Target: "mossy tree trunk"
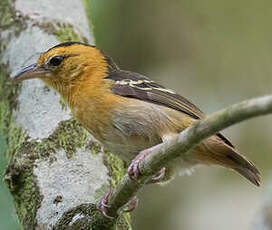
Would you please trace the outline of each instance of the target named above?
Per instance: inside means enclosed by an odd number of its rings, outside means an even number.
[[[84,41],[93,44],[94,40],[89,28],[84,6],[84,2],[71,0],[1,0],[0,7],[0,20],[1,26],[0,45],[0,125],[1,131],[6,135],[7,149],[6,156],[9,160],[5,176],[5,180],[13,197],[16,211],[23,229],[131,229],[129,215],[123,215],[114,220],[110,220],[106,223],[102,221],[100,212],[96,210],[95,203],[110,187],[116,185],[125,171],[122,162],[112,154],[108,153],[103,154],[100,146],[71,116],[69,110],[54,91],[48,88],[40,80],[30,80],[17,85],[9,80],[10,73],[34,62],[41,52],[60,42],[72,40]]]

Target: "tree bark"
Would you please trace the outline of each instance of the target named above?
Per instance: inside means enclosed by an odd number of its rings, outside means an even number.
[[[103,154],[101,147],[71,116],[70,112],[57,93],[47,87],[40,80],[30,80],[17,85],[9,81],[10,73],[18,70],[23,66],[34,63],[41,52],[63,41],[76,40],[93,44],[94,40],[90,31],[84,2],[71,0],[15,0],[1,0],[0,11],[1,32],[0,37],[0,98],[0,129],[6,136],[7,146],[6,157],[10,160],[4,176],[14,200],[15,209],[23,229],[118,229],[122,230],[130,229],[130,216],[125,214],[113,220],[104,220],[94,204],[110,187],[114,187],[120,180],[125,171],[122,161],[110,153]]]

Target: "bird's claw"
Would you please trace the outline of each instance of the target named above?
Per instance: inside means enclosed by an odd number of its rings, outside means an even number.
[[[136,159],[138,160],[133,160],[131,164],[129,165],[128,170],[128,174],[130,178],[130,179],[134,180],[138,180],[141,174],[140,173],[139,164],[140,160]]]
[[[140,171],[139,164],[149,153],[149,151],[145,151],[147,150],[140,152],[132,161],[129,167],[128,168],[128,173],[129,177],[133,180],[139,180],[139,179],[141,175]]]
[[[114,217],[108,215],[107,212],[107,208],[111,207],[110,206],[108,203],[108,199],[112,192],[112,190],[110,190],[97,202],[96,207],[96,208],[102,212],[103,216],[104,216],[110,219],[114,219]],[[138,203],[138,199],[135,195],[125,206],[126,207],[122,209],[122,212],[131,212],[137,207]]]
[[[133,159],[133,160],[128,168],[128,174],[130,178],[130,179],[138,181],[141,175],[139,164],[149,153],[149,151],[144,151],[140,153]],[[156,183],[161,181],[165,175],[166,168],[162,168],[156,175],[146,182],[147,184]]]
[[[97,209],[101,211],[104,216],[110,219],[114,219],[114,217],[109,216],[107,213],[107,208],[111,207],[110,206],[109,204],[108,206],[108,199],[112,192],[110,189],[97,203],[96,206]]]
[[[126,205],[126,207],[121,211],[126,212],[132,212],[138,205],[138,199],[135,195]]]
[[[146,184],[152,184],[156,183],[161,182],[164,177],[165,177],[166,169],[164,166],[154,177],[150,178],[151,179],[147,181]]]

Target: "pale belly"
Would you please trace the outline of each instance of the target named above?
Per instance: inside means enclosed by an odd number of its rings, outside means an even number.
[[[109,140],[104,142],[103,145],[112,152],[116,154],[123,160],[129,164],[136,156],[138,154],[143,150],[147,149],[158,144],[163,141],[159,138],[154,138],[150,140],[146,137],[147,138],[140,137],[134,138],[136,137],[126,137],[126,139],[120,138],[115,138],[120,135],[115,133],[115,137],[109,139]],[[182,156],[178,158],[165,165],[166,170],[166,174],[164,178],[161,183],[169,182],[176,175],[190,175],[193,171],[193,169],[198,163],[184,158]]]
[[[113,124],[111,125],[107,125],[101,122],[96,122],[96,126],[89,126],[91,119],[95,119],[95,117],[89,118],[80,119],[80,117],[77,117],[81,123],[89,132],[92,136],[96,139],[109,151],[119,156],[123,161],[129,162],[141,151],[145,149],[149,148],[162,142],[162,140],[157,134],[154,130],[148,129],[139,123],[135,129],[135,125],[128,125],[123,122],[118,122],[118,125]]]
[[[112,132],[109,136],[114,135],[112,138],[107,138],[104,140],[102,144],[109,150],[115,154],[116,154],[123,160],[127,162],[130,162],[136,155],[142,151],[142,150],[147,149],[160,143],[161,143],[161,141],[159,137],[151,139],[151,141],[148,137],[140,136],[127,136],[125,139],[121,134],[117,132],[117,133]]]

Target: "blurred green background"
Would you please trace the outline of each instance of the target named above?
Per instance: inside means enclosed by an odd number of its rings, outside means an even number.
[[[133,1],[121,0],[112,1],[104,0],[89,0],[92,22],[96,39],[96,45],[110,55],[121,68],[142,73],[189,98],[205,112],[210,113],[241,100],[271,93],[272,73],[272,32],[271,28],[272,12],[272,2],[268,0],[259,1],[243,0],[218,1],[214,0],[168,0]],[[262,172],[263,184],[260,188],[256,188],[235,173],[216,167],[201,167],[190,177],[179,177],[166,186],[148,185],[139,195],[140,201],[139,206],[134,213],[134,225],[136,230],[178,230],[205,230],[254,229],[254,224],[262,204],[265,200],[265,192],[271,179],[272,156],[271,152],[272,116],[267,116],[245,122],[225,130],[224,134],[232,140],[233,144],[256,164]],[[11,199],[4,186],[0,183],[0,229],[16,229],[16,219],[13,213]],[[1,141],[0,170],[2,174],[4,168],[3,141]]]

